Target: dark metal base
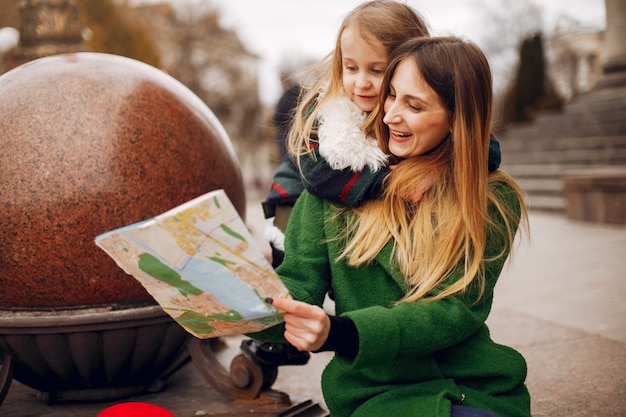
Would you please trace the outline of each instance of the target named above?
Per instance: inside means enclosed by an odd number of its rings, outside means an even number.
[[[216,410],[195,415],[201,416],[224,417],[254,416],[263,417],[286,417],[290,416],[309,417],[328,416],[328,413],[317,404],[308,399],[293,400],[287,393],[271,389],[271,385],[277,380],[278,368],[267,366],[261,366],[242,354],[235,356],[230,365],[230,372],[227,372],[218,360],[213,349],[211,340],[201,340],[193,337],[187,345],[193,364],[206,381],[219,392],[233,401],[226,405],[226,410]]]
[[[50,404],[62,402],[103,402],[161,390],[165,379],[190,360],[186,345],[189,335],[158,306],[149,306],[122,310],[113,310],[109,308],[91,308],[79,310],[42,312],[22,312],[0,311],[0,358],[2,362],[0,370],[0,405],[6,397],[12,378],[40,392],[38,397]]]

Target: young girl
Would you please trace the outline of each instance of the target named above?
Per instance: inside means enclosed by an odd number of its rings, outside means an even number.
[[[380,149],[375,138],[364,134],[362,128],[366,117],[378,104],[381,83],[389,54],[405,40],[412,37],[428,35],[428,29],[420,15],[408,5],[392,0],[377,0],[363,3],[355,8],[345,17],[340,28],[334,52],[312,70],[317,82],[305,92],[295,113],[289,136],[290,147],[297,149],[296,156],[284,159],[274,174],[271,190],[263,205],[265,216],[273,222],[266,225],[266,236],[272,249],[272,265],[277,268],[284,256],[284,234],[291,209],[305,187],[315,195],[350,206],[358,205],[362,200],[378,197],[381,182],[387,173],[387,156]],[[297,365],[306,363],[309,355],[305,352],[299,352],[287,344],[276,344],[245,340],[240,347],[254,361],[266,366]]]
[[[530,398],[525,385],[526,361],[515,349],[492,342],[485,322],[490,312],[495,284],[511,250],[520,221],[528,221],[521,190],[511,177],[499,170],[489,174],[483,167],[487,164],[493,99],[489,62],[477,46],[456,38],[417,38],[394,50],[382,84],[381,106],[372,126],[383,150],[393,156],[398,164],[385,180],[383,198],[370,201],[355,209],[340,208],[305,191],[294,206],[287,233],[285,259],[276,270],[295,299],[266,300],[285,312],[285,323],[254,336],[268,340],[286,340],[302,351],[335,351],[335,356],[323,372],[322,389],[332,417],[354,417],[382,415],[448,417],[475,416],[530,417]],[[329,287],[334,286],[336,316],[329,316],[321,307]],[[420,179],[428,177],[430,185],[418,204],[411,194]]]

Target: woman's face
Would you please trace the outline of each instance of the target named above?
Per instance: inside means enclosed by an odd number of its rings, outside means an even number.
[[[388,125],[390,133],[389,142],[389,149],[392,154],[404,159],[424,154],[439,145],[448,135],[450,131],[450,114],[444,105],[439,95],[427,84],[413,59],[404,59],[397,66],[391,80],[389,92],[384,103],[384,123]]]
[[[386,51],[382,43],[372,36],[364,36],[360,31],[348,26],[341,35],[342,75],[343,88],[349,98],[364,112],[371,112],[377,105],[384,72],[388,58]]]

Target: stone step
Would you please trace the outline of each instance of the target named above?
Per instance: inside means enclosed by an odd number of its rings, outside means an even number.
[[[518,183],[524,190],[531,191],[534,193],[557,194],[562,194],[564,191],[564,186],[563,182],[561,178],[554,178],[550,177],[540,178],[528,178],[520,177],[516,179]]]
[[[529,210],[551,212],[558,212],[563,213],[566,209],[566,198],[562,195],[544,195],[528,193],[526,194],[528,208]]]
[[[605,116],[604,113],[606,113],[606,120],[614,119],[615,115],[623,114],[626,107],[626,98],[622,98],[620,99],[597,101],[586,101],[568,104],[563,110],[561,114],[565,117],[585,115],[589,114],[601,118]]]
[[[498,125],[494,129],[497,137],[503,139],[518,140],[524,143],[542,143],[549,139],[560,138],[612,136],[626,136],[626,126],[624,119],[626,112],[626,87],[599,88],[578,96],[568,103],[562,110],[554,111],[545,111],[538,113],[533,121],[524,123],[517,123],[498,132]]]
[[[560,138],[604,136],[626,136],[626,129],[623,118],[626,113],[626,109],[610,111],[602,113],[588,113],[577,115],[564,116],[560,114],[546,116],[545,114],[531,122],[519,123],[513,127],[500,131],[496,130],[495,133],[497,137],[503,140],[520,140],[526,142],[543,141],[547,139]]]
[[[526,140],[506,138],[500,138],[500,143],[503,161],[509,164],[542,164],[547,163],[570,164],[602,164],[615,165],[626,164],[626,134],[617,136],[600,136],[578,137],[564,136],[559,138],[539,140]]]
[[[570,171],[563,178],[565,188],[566,206],[566,214],[569,219],[626,225],[626,165],[609,167],[591,167],[577,171]]]
[[[617,167],[626,166],[626,85],[600,87],[575,98],[559,111],[548,111],[538,114],[533,121],[525,123],[517,123],[501,131],[493,130],[500,141],[503,168],[516,178],[527,195],[530,208],[536,210],[563,211],[567,209],[566,187],[563,178],[566,173],[576,170],[607,166]]]
[[[626,148],[614,149],[607,148],[605,149],[580,149],[529,151],[519,151],[503,153],[503,160],[510,164],[531,163],[535,164],[552,163],[598,165],[598,164],[615,165],[622,165],[626,164]]]
[[[621,135],[617,136],[602,136],[574,137],[562,136],[557,138],[540,140],[520,140],[508,138],[500,138],[500,144],[503,154],[506,152],[535,150],[533,151],[552,150],[585,149],[626,149],[626,135]]]
[[[598,88],[574,97],[566,106],[566,111],[573,112],[579,112],[581,109],[586,110],[593,110],[601,106],[606,109],[610,109],[618,107],[626,107],[626,98],[624,94],[625,89],[623,87],[619,88],[609,87],[611,88]]]
[[[583,164],[563,164],[548,163],[544,164],[503,164],[502,169],[514,177],[526,195],[528,207],[532,210],[555,212],[564,212],[566,208],[566,202],[564,188],[563,175],[567,172],[587,167],[589,165]]]
[[[567,171],[576,171],[588,167],[588,164],[560,164],[556,163],[534,164],[510,164],[507,162],[502,164],[502,169],[517,179],[532,178],[561,178]]]
[[[564,178],[589,172],[613,172],[621,169],[620,172],[624,172],[626,165],[601,165],[579,164],[563,164],[547,163],[545,164],[507,164],[502,166],[502,169],[514,177],[526,195],[528,206],[530,209],[539,211],[564,212],[567,210],[567,200],[565,183]]]

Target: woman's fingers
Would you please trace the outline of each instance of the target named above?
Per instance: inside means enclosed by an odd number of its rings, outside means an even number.
[[[273,299],[272,303],[270,303],[272,306],[291,314],[302,317],[308,317],[319,316],[319,310],[321,310],[319,307],[311,305],[307,303],[291,299],[281,298]]]
[[[285,331],[285,338],[294,346],[300,350],[316,350],[320,348],[327,339],[330,326],[330,320],[324,310],[317,306],[291,299],[277,299],[273,300],[267,300],[272,306],[284,311]]]

